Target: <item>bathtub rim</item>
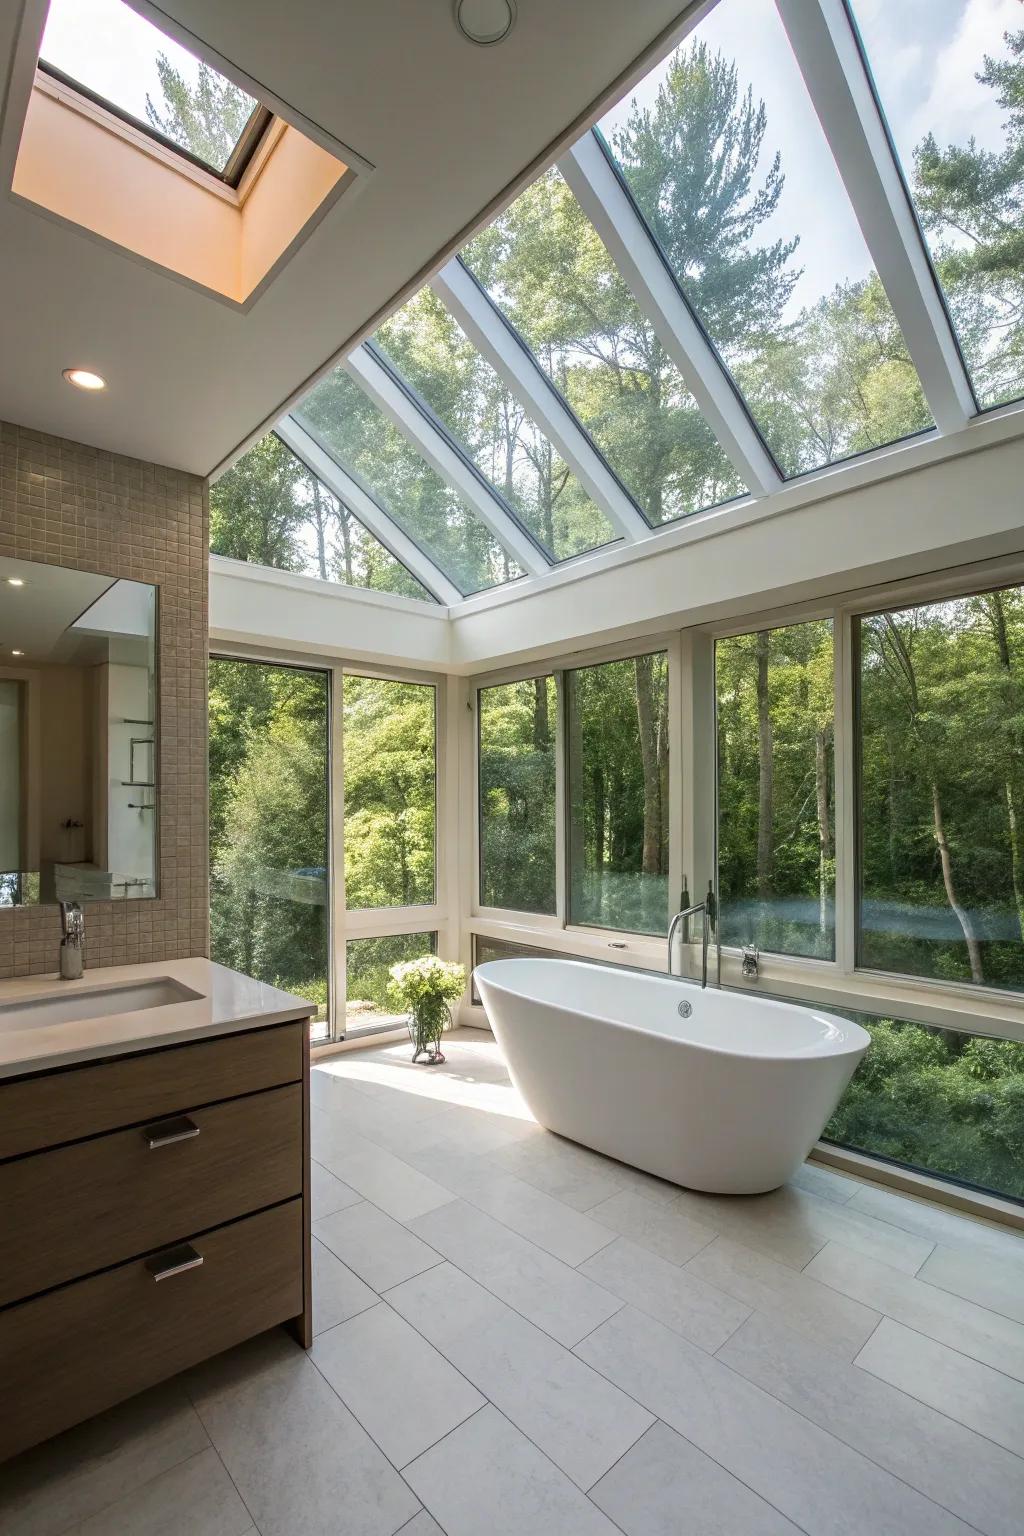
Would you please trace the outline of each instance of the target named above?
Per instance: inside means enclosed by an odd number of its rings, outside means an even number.
[[[484,975],[484,983],[508,997],[537,1004],[567,1018],[584,1017],[649,1039],[676,1045],[690,1045],[693,1049],[714,1055],[748,1062],[781,1063],[799,1063],[837,1059],[856,1054],[863,1056],[872,1043],[870,1034],[862,1025],[819,1008],[775,998],[753,996],[749,993],[722,987],[710,987],[706,989],[727,996],[740,997],[772,1011],[809,1013],[826,1019],[844,1031],[852,1032],[842,1048],[803,1054],[791,1052],[757,1052],[693,1040],[677,1039],[636,1023],[610,1017],[598,1011],[586,1011],[547,999],[530,997]],[[483,962],[473,970],[473,977],[479,981],[481,972],[489,972],[492,968],[537,965],[544,967],[568,967],[598,972],[613,969],[649,980],[671,984],[685,990],[703,990],[694,979],[623,966],[609,967],[589,960],[572,958],[512,956]],[[485,1013],[487,1000],[481,992]]]

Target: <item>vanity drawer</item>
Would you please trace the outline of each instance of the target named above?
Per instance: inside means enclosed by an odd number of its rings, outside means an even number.
[[[107,1060],[101,1063],[67,1068],[30,1078],[18,1078],[0,1082],[0,1160],[123,1126],[168,1115],[192,1106],[240,1096],[302,1078],[304,1037],[309,1025],[302,1020]]]
[[[0,1306],[4,1305],[283,1200],[302,1192],[302,1085],[297,1083],[187,1112],[187,1116],[153,1122],[0,1164]]]
[[[295,1200],[192,1239],[192,1248],[202,1264],[155,1279],[154,1269],[175,1269],[175,1255],[163,1253],[140,1259],[0,1312],[0,1460],[124,1399],[149,1386],[298,1314],[302,1308],[302,1201]]]

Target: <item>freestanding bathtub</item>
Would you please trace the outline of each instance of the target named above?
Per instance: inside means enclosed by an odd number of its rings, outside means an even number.
[[[479,991],[514,1084],[537,1120],[549,1129],[628,1164],[695,1190],[746,1195],[774,1189],[793,1175],[820,1134],[871,1041],[864,1028],[823,1011],[735,992],[706,989],[678,979],[567,960],[523,958],[486,962],[474,971]]]

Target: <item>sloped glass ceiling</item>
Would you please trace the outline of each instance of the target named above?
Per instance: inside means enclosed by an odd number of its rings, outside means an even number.
[[[210,490],[210,544],[213,553],[259,565],[309,575],[355,587],[386,592],[432,602],[436,599],[298,459],[275,434],[268,434],[220,477]]]
[[[219,174],[224,172],[258,105],[255,100],[119,0],[51,0],[39,58],[43,68],[59,74],[124,117],[167,140]]]
[[[617,534],[606,516],[585,493],[578,480],[492,368],[472,344],[438,298],[426,287],[377,329],[374,340],[407,383],[411,384],[460,446],[514,510],[523,524],[556,562],[616,540]]]
[[[546,429],[563,412],[565,445],[580,428],[653,530],[745,495],[742,446],[721,447],[652,323],[557,167],[542,174],[462,250],[460,259],[482,290],[472,333],[496,338],[485,360],[446,305],[443,286],[424,288],[378,328],[366,349],[402,383],[410,417],[401,431],[342,364],[316,385],[293,415],[335,459],[369,494],[425,555],[416,573],[427,582],[431,563],[465,596],[515,580],[523,574],[501,540],[522,551],[524,530],[551,564],[610,546],[629,548],[629,519],[601,502],[603,475],[583,486],[531,415],[543,390]],[[710,343],[692,361],[721,400],[723,376],[786,479],[935,428],[889,294],[883,289],[775,4],[768,0],[721,0],[593,131],[628,195],[614,214],[622,241],[657,252]],[[1024,397],[1024,12],[1015,0],[845,0],[866,56],[839,54],[862,89],[870,67],[945,301],[982,407]],[[435,438],[431,463],[468,463],[488,488],[494,532],[414,447]],[[532,386],[504,362],[511,327],[539,370]],[[413,578],[375,549],[372,578],[408,592]],[[302,559],[320,558],[307,538]]]
[[[561,175],[554,168],[525,190],[510,208],[463,250],[464,261],[519,333],[651,523],[656,526],[735,497],[745,489],[701,415],[682,378],[617,271],[607,251]]]
[[[385,511],[466,596],[520,576],[522,572],[464,500],[423,459],[386,415],[368,397],[341,365],[318,383],[293,414],[349,474],[360,480]]]
[[[873,265],[775,6],[766,0],[720,0],[685,41],[601,121],[600,132],[691,306],[733,377],[782,473],[790,477],[934,425],[914,367]]]
[[[902,168],[980,405],[993,406],[1024,396],[1024,12],[1016,0],[904,0],[897,6],[882,0],[853,0],[851,8]]]

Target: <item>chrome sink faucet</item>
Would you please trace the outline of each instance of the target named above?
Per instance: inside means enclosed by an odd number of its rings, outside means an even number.
[[[83,949],[85,936],[84,914],[78,901],[61,901],[60,906],[62,936],[59,953],[59,970],[62,979],[78,979],[83,975],[84,969]]]

